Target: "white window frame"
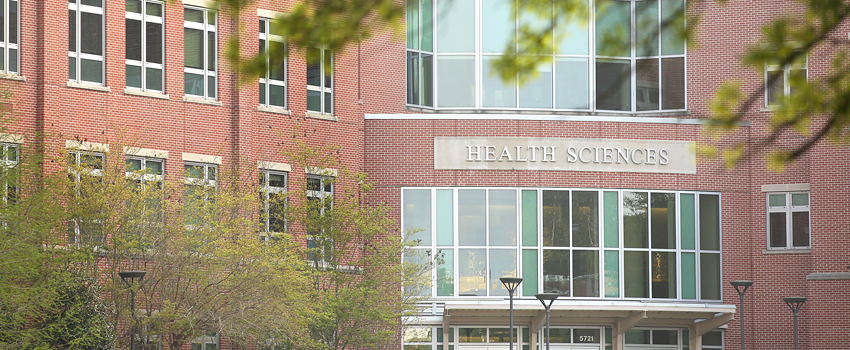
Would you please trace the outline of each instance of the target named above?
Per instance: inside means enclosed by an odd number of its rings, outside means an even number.
[[[767,249],[772,250],[795,249],[807,249],[811,247],[811,199],[810,192],[806,191],[794,191],[790,192],[766,192],[767,219],[766,223],[767,231]],[[805,212],[809,214],[808,235],[809,236],[807,240],[809,244],[805,246],[794,246],[793,237],[793,212]],[[786,243],[784,247],[772,247],[771,236],[770,213],[784,213],[785,217]],[[806,194],[808,205],[802,206],[794,206],[792,200],[794,194]],[[785,195],[785,206],[770,206],[770,196]]]
[[[212,334],[199,337],[192,340],[191,347],[192,350],[218,350],[220,347],[220,338],[217,332]]]
[[[74,11],[76,18],[75,35],[77,36],[73,39],[75,42],[75,51],[68,51],[68,57],[75,60],[75,80],[69,77],[69,81],[77,83],[87,83],[105,86],[105,75],[104,58],[103,53],[105,53],[105,17],[104,4],[105,0],[101,3],[101,7],[92,6],[88,5],[78,4],[79,0],[72,2],[68,2],[68,11]],[[82,53],[81,32],[81,12],[99,14],[101,19],[101,55],[86,54]],[[101,75],[100,82],[82,80],[82,76],[81,60],[83,59],[101,62]]]
[[[69,150],[69,156],[73,158],[73,164],[69,164],[68,170],[71,177],[72,176],[75,183],[75,190],[77,195],[80,195],[80,189],[81,177],[84,175],[103,178],[106,158],[104,153],[81,150]],[[77,244],[81,243],[83,239],[81,231],[81,225],[76,219],[69,222],[73,231],[73,232],[68,231],[69,237],[69,242],[73,244]],[[81,158],[85,155],[92,156],[100,159],[100,169],[92,169],[86,168],[86,164],[81,164]],[[88,243],[93,243],[89,241]]]
[[[18,197],[19,187],[17,184],[19,181],[15,175],[10,175],[9,173],[17,170],[20,157],[20,144],[4,142],[0,144],[0,148],[3,156],[0,160],[0,166],[2,166],[5,173],[4,183],[0,184],[3,198],[3,204],[7,204],[14,203]],[[13,148],[14,156],[10,158],[10,153]]]
[[[165,54],[165,45],[164,47],[165,35],[164,19],[165,5],[161,1],[151,0],[138,0],[141,4],[141,13],[125,12],[125,19],[137,20],[141,22],[141,61],[127,59],[125,54],[125,65],[140,67],[141,71],[141,87],[134,87],[128,86],[126,88],[143,91],[147,91],[164,92],[165,74],[164,70]],[[146,22],[162,24],[161,59],[161,63],[152,63],[147,61],[147,29]],[[160,70],[162,75],[162,82],[159,89],[147,89],[147,68]],[[146,7],[148,3],[158,4],[161,8],[162,16],[147,15]]]
[[[260,106],[275,108],[287,108],[287,103],[288,93],[286,83],[288,72],[288,66],[285,59],[282,65],[284,80],[280,80],[272,79],[270,54],[269,53],[270,43],[271,41],[285,45],[285,41],[283,37],[279,35],[271,34],[273,19],[264,18],[260,18],[259,23],[262,30],[258,31],[259,40],[263,41],[265,50],[261,52],[265,60],[265,64],[266,68],[263,76],[259,76],[259,84],[265,84],[266,87],[264,91],[260,91],[261,97],[264,98],[265,103],[260,102]],[[284,88],[284,98],[283,105],[274,105],[270,103],[270,85],[279,86]]]
[[[320,181],[321,190],[309,190],[309,181],[307,187],[307,195],[308,201],[312,198],[318,198],[322,203],[321,214],[323,215],[325,211],[324,201],[331,199],[331,208],[333,205],[333,200],[334,184],[333,177],[329,176],[313,175],[307,175],[305,180],[316,179]],[[327,262],[323,259],[326,254],[324,250],[324,245],[319,253],[322,255],[322,259],[314,259],[314,262],[320,267],[326,266]],[[312,241],[314,246],[316,239],[315,234],[308,233],[306,236],[308,249],[315,249],[310,247]],[[324,186],[330,186],[330,189],[326,191]],[[333,240],[330,240],[330,244],[333,245]]]
[[[217,191],[218,169],[218,165],[213,163],[191,162],[184,162],[184,183],[183,200],[186,205],[188,198],[185,198],[186,191],[185,187],[191,186],[198,187],[202,189],[207,189],[211,188],[215,191]],[[186,170],[187,167],[197,167],[203,169],[203,178],[194,178],[188,177],[188,174]],[[215,171],[215,178],[212,180],[209,179],[211,169]],[[209,202],[209,196],[204,196],[203,201],[205,207]],[[187,224],[191,225],[187,220]]]
[[[262,238],[265,242],[271,240],[272,236],[283,232],[271,231],[270,204],[270,193],[283,194],[287,193],[288,180],[288,172],[260,169],[260,190],[263,201],[261,203],[263,207],[261,208],[264,212],[264,222],[260,223],[264,226],[262,228],[264,233]],[[270,175],[284,175],[285,187],[270,186]],[[284,221],[284,231],[286,226]]]
[[[790,96],[791,90],[791,85],[789,80],[791,70],[804,70],[806,74],[806,78],[808,81],[808,55],[802,52],[802,62],[794,62],[782,65],[778,64],[765,64],[764,83],[764,94],[765,108],[775,108],[779,105],[778,101],[770,101],[770,90],[769,77],[771,73],[781,72],[781,76],[783,85],[783,96],[786,97]]]
[[[20,52],[21,10],[19,1],[15,0],[0,0],[3,4],[3,16],[6,28],[3,28],[3,35],[0,39],[0,48],[3,52],[3,59],[1,63],[3,68],[4,69],[0,69],[0,73],[19,75],[21,71]],[[15,20],[17,25],[16,30],[17,35],[14,38],[9,35],[9,28],[10,18],[9,14],[10,6],[13,2],[17,8]],[[9,65],[10,57],[15,57],[17,64],[16,70],[9,69]],[[10,39],[14,39],[14,43],[10,42]],[[9,53],[14,50],[14,54]]]
[[[217,76],[218,68],[218,33],[217,29],[218,21],[218,11],[213,9],[186,6],[183,11],[188,10],[201,11],[203,14],[203,23],[199,23],[183,20],[184,28],[199,30],[203,31],[202,41],[204,49],[203,56],[201,59],[204,69],[191,68],[184,65],[184,81],[185,79],[185,73],[200,75],[204,77],[203,84],[203,95],[196,95],[188,93],[184,89],[184,94],[190,96],[195,96],[216,101],[218,96],[217,89],[219,81]],[[214,47],[209,47],[208,40],[209,33],[215,33],[216,38]],[[209,91],[209,87],[208,78],[215,78],[215,91]],[[208,58],[210,54],[210,50],[214,50],[213,55],[215,58],[213,67],[209,66]],[[209,24],[209,18],[211,12],[215,19],[216,24]]]
[[[141,160],[141,171],[131,172],[133,171],[126,171],[125,174],[128,179],[141,180],[142,189],[144,189],[148,182],[158,182],[162,183],[164,181],[165,167],[165,159],[159,158],[155,158],[135,156],[128,156],[127,159],[130,160]],[[150,161],[151,162],[158,162],[162,164],[162,174],[150,174],[144,171],[146,168],[146,163]]]
[[[330,50],[322,46],[318,46],[313,48],[319,50],[320,54],[317,63],[319,64],[320,78],[320,84],[319,86],[307,84],[307,91],[314,91],[320,93],[320,111],[310,110],[309,107],[306,111],[328,115],[333,115],[334,93],[334,74],[327,74],[329,68],[333,73],[334,59],[334,53]],[[325,93],[330,93],[331,97],[330,102],[331,106],[325,106]],[[327,76],[330,81],[330,86],[325,86]],[[326,67],[325,62],[329,62],[330,67]],[[330,58],[325,58],[330,54]],[[309,66],[310,62],[306,65]]]

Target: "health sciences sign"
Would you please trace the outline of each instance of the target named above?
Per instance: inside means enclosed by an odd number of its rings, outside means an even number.
[[[537,138],[508,137],[434,137],[434,169],[525,170],[593,171],[612,172],[631,172],[696,174],[695,141],[625,140],[595,139]]]

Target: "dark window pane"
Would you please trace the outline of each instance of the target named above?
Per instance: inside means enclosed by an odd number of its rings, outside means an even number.
[[[573,252],[573,260],[574,272],[572,277],[573,283],[573,292],[575,297],[599,297],[599,251],[593,251],[577,250]]]
[[[702,253],[700,256],[700,263],[701,299],[716,300],[720,300],[720,254],[714,253]]]
[[[662,97],[662,109],[668,110],[675,109],[685,109],[685,67],[684,58],[664,58],[661,60],[662,76],[662,85],[661,89]]]
[[[216,96],[217,89],[216,88],[216,77],[214,76],[207,76],[207,97],[211,98],[215,98]]]
[[[421,105],[426,106],[433,107],[433,55],[427,54],[422,54],[421,82],[421,86],[420,90],[422,94]]]
[[[722,346],[722,340],[723,332],[719,331],[714,331],[706,333],[702,337],[702,345],[718,346]]]
[[[68,65],[69,71],[69,79],[72,80],[76,80],[76,73],[77,69],[76,64],[76,58],[72,57],[68,57],[69,67]]]
[[[543,190],[543,246],[549,246],[570,247],[570,234],[571,230],[570,226],[569,199],[569,191]]]
[[[203,69],[203,54],[204,50],[203,35],[203,31],[194,29],[184,28],[184,66],[192,68]]]
[[[700,250],[720,250],[720,204],[718,195],[699,194],[699,218]]]
[[[650,197],[650,204],[652,248],[665,249],[676,249],[676,215],[675,194],[669,193],[652,193]]]
[[[624,246],[627,248],[648,248],[648,229],[647,206],[648,194],[644,192],[623,192],[623,224]]]
[[[652,344],[677,345],[678,343],[678,332],[674,330],[652,330]]]
[[[190,9],[184,9],[184,20],[186,21],[198,23],[203,23],[203,11]]]
[[[313,177],[309,177],[308,179],[307,177],[307,190],[310,191],[320,191],[321,189],[321,179]]]
[[[766,84],[768,84],[766,100],[768,105],[776,105],[779,103],[779,99],[784,95],[784,75],[782,71],[768,71],[767,74],[767,79]]]
[[[146,2],[146,14],[150,16],[162,17],[162,4],[148,2],[147,4]]]
[[[259,102],[261,105],[265,105],[266,103],[266,84],[264,83],[259,83]]]
[[[102,55],[102,47],[103,43],[102,30],[103,15],[83,12],[80,14],[81,18],[81,30],[80,34],[81,46],[81,52],[83,53],[95,55]]]
[[[68,19],[69,25],[68,27],[69,31],[68,38],[69,46],[69,51],[74,52],[76,51],[76,11],[69,10],[68,15]]]
[[[81,0],[81,4],[84,5],[86,5],[98,7],[102,7],[102,0]]]
[[[126,85],[129,87],[142,88],[141,75],[142,70],[141,67],[132,65],[126,65]]]
[[[285,87],[278,85],[269,85],[269,100],[268,104],[272,106],[285,107]]]
[[[648,277],[648,252],[640,251],[626,251],[624,254],[624,286],[626,298],[649,298]]]
[[[596,79],[597,83],[596,90],[597,98],[596,105],[597,109],[604,110],[631,111],[631,77],[629,61],[623,60],[606,60],[598,59],[596,65]]]
[[[97,61],[85,59],[80,59],[81,65],[80,80],[89,82],[102,83],[103,75],[103,64],[101,61]]]
[[[128,12],[137,13],[141,13],[142,3],[141,5],[141,0],[127,0],[125,4],[125,10]]]
[[[146,68],[146,89],[152,90],[163,91],[163,85],[162,70],[153,68]]]
[[[659,63],[658,59],[638,59],[636,62],[636,105],[638,111],[643,111],[658,110],[660,106],[659,101]]]
[[[543,252],[543,292],[551,292],[569,296],[570,292],[570,250],[561,250],[545,249]]]
[[[274,80],[285,81],[285,45],[286,44],[274,41],[271,41],[269,46],[270,50],[269,65],[270,63],[269,72],[269,77]]]
[[[184,93],[199,96],[203,96],[204,85],[204,76],[196,74],[188,73],[184,73]]]
[[[216,43],[216,32],[208,32],[207,35],[208,42],[207,43],[207,70],[212,71],[216,71],[217,46]]]
[[[142,60],[142,28],[141,21],[129,19],[125,19],[125,49],[126,59],[140,61]]]
[[[9,43],[18,43],[18,1],[10,1],[9,6]]]
[[[307,85],[316,86],[321,86],[321,62],[319,57],[320,53],[319,49],[313,48],[308,48],[307,50],[308,52],[307,57],[315,60],[307,63],[307,74],[306,72]]]
[[[787,243],[786,238],[786,213],[782,212],[782,213],[769,213],[770,227],[770,247],[786,247]]]
[[[650,344],[651,336],[651,330],[633,330],[626,331],[625,336],[625,343],[630,344]]]
[[[407,103],[417,105],[419,104],[419,99],[420,79],[419,70],[420,66],[419,59],[419,53],[413,52],[407,52]]]
[[[318,112],[322,112],[321,107],[321,92],[308,90],[307,93],[307,110],[312,111]]]
[[[458,334],[459,342],[485,342],[486,328],[458,328]]]
[[[162,24],[148,22],[146,25],[146,62],[161,64],[162,62],[162,49],[163,43]]]
[[[677,284],[676,263],[676,256],[675,252],[651,252],[652,294],[652,298],[677,298],[676,288]]]
[[[792,212],[792,238],[794,247],[809,247],[809,212]]]
[[[573,191],[572,196],[572,243],[574,247],[599,247],[599,213],[598,192],[594,191]]]
[[[571,329],[567,328],[553,328],[549,330],[550,334],[550,343],[571,343]],[[546,332],[544,329],[542,339],[542,343],[545,344],[546,336]]]

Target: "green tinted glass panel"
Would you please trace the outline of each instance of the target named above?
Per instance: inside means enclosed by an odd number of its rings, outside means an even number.
[[[683,345],[688,346],[689,344],[689,331],[686,329],[685,329],[683,330],[682,331]]]
[[[524,190],[522,193],[522,242],[523,246],[537,246],[538,242],[537,231],[538,226],[537,223],[537,191],[531,190]]]
[[[699,194],[700,248],[702,250],[720,250],[720,204],[718,195]]]
[[[533,296],[538,293],[538,251],[536,250],[526,249],[522,251],[523,277],[522,288],[524,296]]]
[[[792,206],[805,206],[809,205],[809,198],[808,194],[804,193],[799,193],[801,194],[792,194]]]
[[[137,159],[127,159],[126,163],[127,165],[127,171],[129,172],[133,172],[141,170],[141,160]]]
[[[685,27],[684,0],[661,0],[661,18],[662,22],[661,27],[662,55],[671,55],[684,54],[685,46],[683,35]]]
[[[453,217],[453,190],[436,190],[436,225],[437,245],[442,246],[453,246],[453,230],[454,226]]]
[[[406,20],[407,28],[407,48],[412,49],[419,49],[419,36],[418,32],[419,28],[419,1],[415,0],[407,0],[407,10],[406,12],[407,16]]]
[[[409,189],[404,191],[403,212],[403,218],[405,231],[406,235],[413,231],[419,231],[409,235],[410,238],[419,241],[421,245],[431,245],[431,191],[426,189]]]
[[[604,334],[605,344],[609,344],[612,343],[612,328],[610,327],[605,327],[604,332]]]
[[[648,219],[647,215],[648,193],[644,192],[623,192],[623,224],[624,246],[627,248],[648,248]]]
[[[596,20],[596,51],[598,55],[626,57],[630,56],[631,20],[631,2],[626,1],[598,0],[596,2],[597,15]]]
[[[439,256],[442,260],[439,264],[437,270],[437,296],[452,296],[454,293],[454,282],[453,284],[454,276],[454,263],[453,250],[449,249],[439,250]]]
[[[658,35],[659,31],[658,16],[658,4],[657,0],[644,0],[635,3],[635,10],[636,22],[635,26],[636,32],[635,34],[636,38],[635,47],[637,56],[658,56]]]
[[[681,249],[695,249],[695,207],[694,194],[686,193],[680,195],[680,219]]]
[[[603,195],[603,200],[604,212],[603,216],[604,234],[605,247],[610,248],[614,248],[619,247],[619,207],[618,192],[606,191]]]
[[[717,346],[722,346],[722,337],[723,333],[719,331],[713,331],[705,334],[702,338],[702,345]]]
[[[529,329],[526,327],[522,327],[521,330],[522,338],[522,342],[528,342],[530,338],[529,337]]]
[[[712,253],[702,253],[700,256],[700,279],[701,299],[708,300],[720,300],[720,254]]]
[[[651,334],[651,330],[633,330],[626,331],[625,336],[625,344],[650,344]]]
[[[571,333],[571,329],[567,328],[551,328],[549,331],[550,343],[571,343]],[[542,343],[545,344],[546,340],[546,328],[543,329]]]
[[[777,207],[785,206],[786,204],[786,195],[784,194],[773,194],[768,196],[769,202],[769,206],[773,207]]]
[[[648,277],[648,252],[642,251],[626,251],[624,254],[624,285],[625,297],[630,298],[649,298]]]
[[[619,297],[619,251],[604,251],[604,268],[605,276],[604,285],[605,297]]]
[[[421,50],[426,51],[433,51],[433,27],[432,23],[433,9],[433,5],[431,0],[422,0],[420,9],[421,13],[420,19],[421,23],[420,31],[421,39]]]
[[[443,328],[438,327],[436,330],[437,336],[437,341],[438,343],[442,343],[443,341]]]
[[[695,253],[683,252],[681,256],[681,267],[682,299],[696,299],[696,270]]]

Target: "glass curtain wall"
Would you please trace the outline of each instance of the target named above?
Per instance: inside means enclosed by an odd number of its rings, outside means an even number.
[[[685,0],[579,0],[570,11],[554,1],[547,7],[537,3],[533,6],[511,0],[407,0],[407,16],[408,104],[447,109],[501,109],[586,111],[595,110],[638,112],[685,109],[685,45],[679,34],[684,30]],[[514,82],[505,83],[493,68],[493,64],[507,55],[531,56],[542,55],[543,61],[529,80],[521,86]],[[553,50],[542,52],[530,43],[515,40],[520,33],[532,33],[552,42]]]
[[[490,188],[409,188],[402,191],[402,220],[407,235],[421,244],[416,248],[418,256],[434,257],[437,265],[433,275],[434,287],[428,294],[435,297],[502,297],[508,294],[499,281],[500,277],[523,277],[521,295],[530,296],[540,292],[555,292],[569,298],[701,300],[720,300],[720,195],[716,193],[636,190]]]

